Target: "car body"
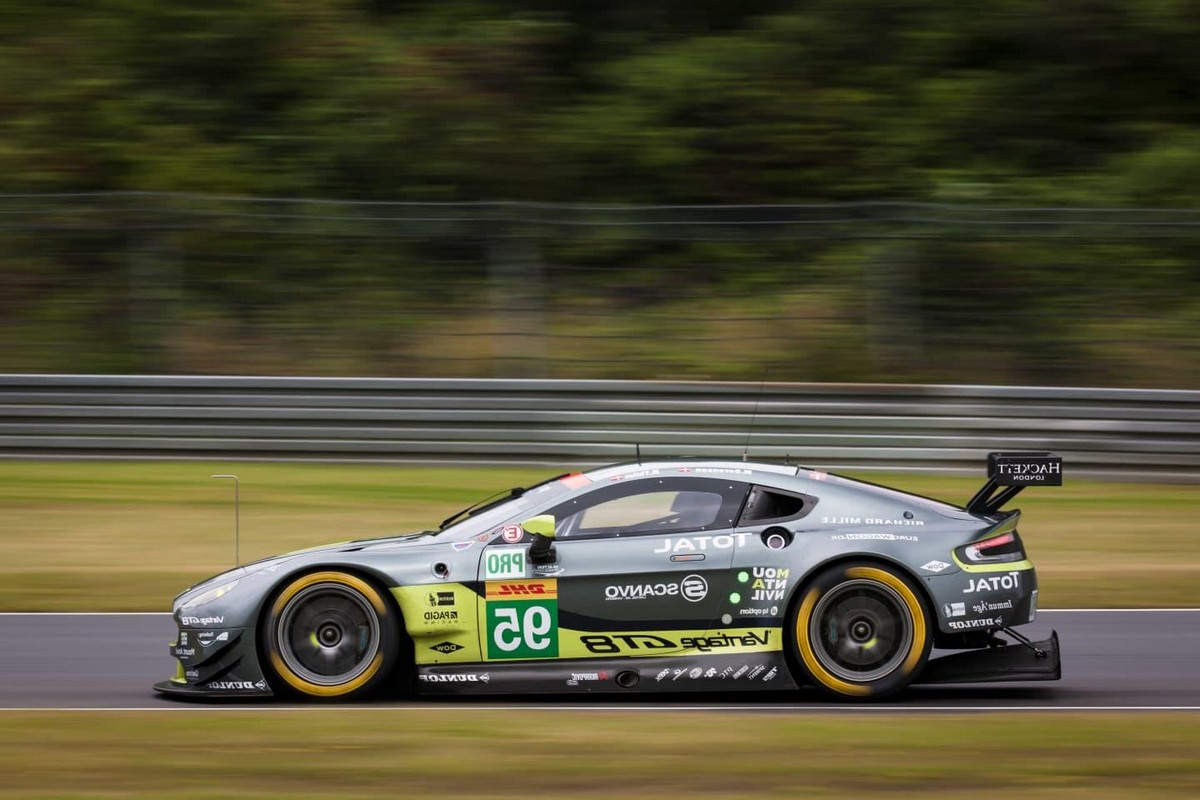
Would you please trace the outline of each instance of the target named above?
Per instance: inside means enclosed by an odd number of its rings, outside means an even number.
[[[154,687],[175,696],[357,698],[388,689],[423,694],[787,690],[809,685],[838,699],[874,699],[897,693],[913,682],[1052,680],[1061,676],[1056,635],[1035,644],[1011,630],[1036,618],[1037,578],[1016,529],[1019,512],[998,509],[1025,482],[1052,482],[1035,467],[999,499],[978,495],[967,508],[804,467],[741,461],[673,459],[622,464],[560,476],[464,511],[435,531],[334,544],[241,566],[187,590],[175,599],[177,676]],[[1007,485],[994,469],[990,487]],[[930,660],[933,647],[954,653]]]

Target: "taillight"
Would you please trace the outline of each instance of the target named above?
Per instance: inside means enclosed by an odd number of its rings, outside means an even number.
[[[1020,538],[1014,530],[960,547],[957,552],[960,558],[970,563],[1003,563],[1023,560],[1025,556]]]

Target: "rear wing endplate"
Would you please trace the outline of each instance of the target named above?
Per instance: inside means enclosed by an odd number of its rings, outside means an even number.
[[[1062,457],[1051,452],[993,452],[988,454],[988,480],[967,504],[966,511],[975,514],[994,514],[1026,487],[1031,485],[1062,486]]]

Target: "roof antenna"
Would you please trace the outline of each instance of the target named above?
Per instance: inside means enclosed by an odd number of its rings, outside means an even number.
[[[640,443],[635,443],[635,451],[637,464],[640,466],[641,465],[640,448]]]
[[[756,399],[751,421],[748,430],[742,458],[743,463],[748,460],[748,450],[752,432],[755,424],[759,406],[765,385],[765,376],[760,382],[760,387]]]
[[[240,566],[240,486],[239,481],[236,475],[228,474],[219,474],[209,476],[215,479],[233,479],[235,487],[235,566]]]

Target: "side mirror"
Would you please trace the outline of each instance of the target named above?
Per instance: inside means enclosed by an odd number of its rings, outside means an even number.
[[[557,560],[553,545],[556,522],[554,516],[546,514],[536,516],[521,523],[521,527],[534,538],[529,551],[529,559],[534,564],[542,564],[551,563]]]

